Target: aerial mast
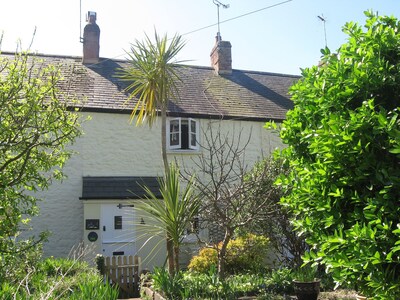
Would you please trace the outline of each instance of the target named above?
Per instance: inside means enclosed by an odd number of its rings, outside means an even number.
[[[221,40],[220,29],[220,21],[219,10],[220,6],[221,6],[226,9],[229,8],[229,4],[224,4],[217,0],[213,0],[213,2],[217,7],[217,14],[218,26],[217,39],[220,40]]]
[[[325,45],[326,48],[327,46],[327,40],[326,31],[326,27],[325,22],[326,24],[326,19],[321,13],[321,16],[318,15],[317,17],[323,22],[324,28]]]

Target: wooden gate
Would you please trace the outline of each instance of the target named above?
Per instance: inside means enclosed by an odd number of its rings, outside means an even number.
[[[140,258],[137,256],[113,256],[111,257],[105,257],[105,278],[110,284],[119,286],[119,298],[140,297],[139,284],[139,270]]]

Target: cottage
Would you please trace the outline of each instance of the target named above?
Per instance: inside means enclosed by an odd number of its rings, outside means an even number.
[[[38,54],[45,63],[60,65],[65,79],[60,89],[83,99],[83,103],[76,104],[83,119],[91,118],[83,123],[84,135],[72,146],[76,153],[68,162],[64,170],[68,178],[51,186],[49,190],[43,193],[40,216],[31,221],[36,233],[47,229],[53,233],[44,247],[44,255],[67,256],[72,248],[82,243],[87,247],[91,257],[98,253],[105,255],[124,255],[137,254],[145,258],[156,242],[145,244],[145,238],[141,239],[135,224],[146,223],[146,217],[133,210],[136,201],[143,196],[143,185],[149,186],[154,192],[158,191],[157,178],[163,175],[161,151],[160,122],[151,127],[144,125],[136,128],[128,119],[134,104],[127,102],[126,84],[115,76],[117,70],[129,66],[127,61],[99,57],[100,28],[96,23],[96,17],[92,14],[85,29],[83,44],[83,57],[73,57]],[[167,144],[169,160],[178,159],[188,163],[202,152],[201,144],[208,128],[213,127],[218,130],[234,135],[241,131],[243,136],[251,136],[246,152],[246,159],[249,166],[277,147],[282,147],[279,136],[262,128],[267,120],[282,121],[292,104],[288,96],[288,89],[299,76],[232,69],[231,44],[218,36],[211,52],[211,67],[189,66],[176,66],[183,81],[179,84],[179,99],[171,99],[168,109],[167,131]],[[165,262],[165,247],[159,245],[160,252],[144,262],[144,266],[150,268]]]

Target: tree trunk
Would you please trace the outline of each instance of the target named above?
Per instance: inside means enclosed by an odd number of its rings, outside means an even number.
[[[231,239],[232,235],[230,231],[226,231],[225,233],[224,240],[223,238],[221,249],[219,249],[218,258],[218,274],[221,279],[224,279],[226,274],[226,254],[227,246],[229,242]]]
[[[179,265],[179,245],[174,245],[174,257],[175,263],[174,261],[175,265],[175,272],[178,273],[180,268]]]
[[[167,149],[166,136],[167,132],[166,127],[166,117],[167,103],[163,103],[161,106],[161,113],[162,121],[161,132],[162,152],[162,156],[164,167],[164,174],[167,174],[169,169],[169,167],[167,155]]]
[[[171,276],[172,276],[175,274],[174,261],[174,249],[173,242],[170,237],[168,233],[167,232],[166,245],[167,249],[168,267],[168,271]]]
[[[167,132],[166,127],[166,116],[167,102],[161,104],[161,112],[162,124],[161,128],[162,156],[164,168],[164,177],[169,171],[169,166],[167,156],[166,147],[167,149],[166,140],[166,136]],[[174,261],[174,247],[173,242],[170,236],[167,231],[166,244],[167,249],[168,265],[168,269],[169,273],[171,276],[175,274]]]

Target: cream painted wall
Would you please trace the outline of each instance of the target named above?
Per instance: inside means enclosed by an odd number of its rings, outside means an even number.
[[[99,202],[83,201],[79,199],[82,195],[82,176],[161,176],[163,172],[161,153],[160,124],[156,123],[151,129],[146,125],[137,127],[129,122],[129,115],[105,113],[81,113],[84,120],[89,114],[91,119],[83,123],[84,135],[77,140],[72,149],[78,152],[68,161],[64,170],[68,178],[60,182],[55,182],[50,189],[42,194],[43,200],[40,204],[41,211],[40,216],[32,219],[33,234],[46,230],[53,231],[48,243],[45,244],[44,253],[48,256],[66,256],[75,248],[85,241],[85,245],[90,245],[91,254],[98,252],[98,245],[88,242],[86,238],[87,233],[84,229],[84,218],[93,218],[100,214]],[[249,167],[277,147],[282,147],[279,137],[263,128],[264,123],[235,120],[213,121],[201,119],[200,128],[206,128],[209,123],[214,129],[237,135],[240,131],[244,142],[251,132],[250,142],[246,149],[246,160]],[[178,153],[169,151],[169,158],[171,162],[175,157],[179,162],[182,158],[188,167],[192,165],[191,160],[197,156],[200,152],[182,152]],[[204,140],[204,136],[200,136],[200,144]]]
[[[133,224],[137,224],[133,233],[135,238],[134,243],[134,247],[137,251],[133,255],[138,255],[141,259],[141,269],[151,269],[155,266],[160,266],[164,264],[166,255],[166,246],[164,240],[164,235],[158,235],[149,240],[148,232],[151,224],[151,219],[146,216],[134,208],[134,216]],[[87,250],[86,254],[86,258],[90,260],[94,258],[98,254],[102,254],[102,242],[101,237],[102,233],[101,206],[103,204],[110,204],[117,205],[121,203],[137,206],[139,200],[112,200],[108,201],[100,200],[83,200],[84,210],[84,220],[89,219],[100,219],[100,225],[99,230],[86,230],[84,227],[83,234],[83,240]],[[92,242],[87,239],[89,232],[96,232],[100,238],[96,241]],[[140,225],[141,218],[145,219],[146,225]]]

